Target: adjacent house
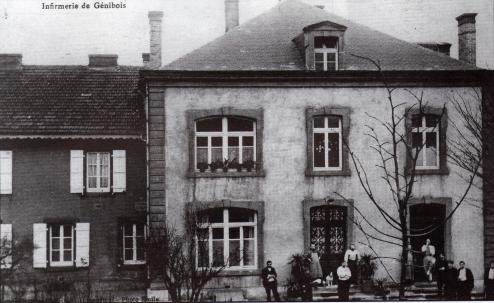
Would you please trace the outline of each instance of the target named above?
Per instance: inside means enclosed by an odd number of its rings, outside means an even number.
[[[90,279],[93,292],[109,291],[146,289],[146,263],[144,245],[146,234],[146,161],[143,94],[139,87],[139,67],[117,66],[117,55],[89,55],[89,66],[35,66],[22,64],[22,54],[0,54],[0,209],[2,238],[12,242],[14,254],[2,262],[2,269],[15,268],[19,283],[31,291],[64,290],[85,285]],[[20,243],[29,243],[20,251]]]
[[[446,220],[466,188],[464,172],[447,160],[448,141],[458,135],[449,122],[460,119],[449,101],[454,94],[474,103],[472,90],[482,91],[481,71],[475,67],[475,13],[459,16],[460,61],[445,54],[397,39],[296,0],[285,0],[264,14],[238,26],[238,2],[229,0],[226,7],[227,33],[221,37],[158,70],[143,71],[147,93],[146,111],[149,137],[150,226],[164,221],[180,227],[186,206],[201,203],[210,223],[208,249],[198,252],[205,265],[228,264],[221,276],[208,285],[213,289],[241,289],[246,298],[264,298],[259,275],[267,260],[272,260],[278,272],[280,285],[284,284],[290,273],[288,262],[292,254],[306,251],[312,243],[320,254],[324,275],[334,272],[349,245],[354,242],[360,251],[369,253],[364,235],[353,224],[357,208],[379,228],[388,228],[362,188],[349,152],[359,156],[369,175],[369,181],[376,190],[382,208],[391,209],[394,205],[386,186],[382,184],[378,156],[372,152],[366,126],[375,123],[367,114],[386,119],[390,116],[386,88],[392,88],[395,101],[403,110],[416,102],[412,94],[423,95],[426,102],[425,111],[421,116],[411,112],[405,127],[413,134],[413,144],[425,146],[416,165],[418,175],[408,213],[410,225],[418,230]],[[419,252],[426,238],[430,237],[438,252],[457,262],[464,259],[474,273],[477,284],[481,284],[484,262],[483,193],[481,184],[468,191],[468,200],[443,224],[430,235],[412,240],[413,249]],[[376,251],[383,256],[399,258],[400,247],[374,241]],[[210,165],[226,161],[244,165],[239,171],[233,167],[212,171]],[[399,276],[399,265],[390,258],[383,260],[395,277]],[[159,35],[151,33],[151,44],[157,46],[153,51],[159,54]],[[422,256],[418,252],[415,261],[417,275],[421,273]],[[368,58],[378,62],[381,72]]]

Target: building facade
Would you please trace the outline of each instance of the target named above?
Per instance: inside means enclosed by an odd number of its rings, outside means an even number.
[[[147,102],[150,160],[150,214],[158,221],[164,219],[170,224],[180,226],[187,205],[201,205],[211,223],[209,247],[202,256],[210,265],[227,264],[220,277],[210,283],[209,288],[241,289],[245,298],[264,298],[259,274],[267,260],[272,260],[279,274],[279,285],[285,284],[290,274],[289,259],[294,254],[304,252],[313,243],[320,255],[324,276],[335,270],[349,245],[355,242],[360,252],[371,253],[364,233],[353,223],[363,216],[381,230],[393,232],[372,204],[362,187],[350,153],[360,158],[381,208],[390,210],[395,208],[388,188],[381,178],[379,155],[372,152],[368,125],[386,140],[386,132],[372,116],[388,122],[391,117],[387,89],[391,87],[393,100],[407,121],[402,123],[400,131],[411,135],[412,145],[425,145],[417,163],[417,177],[408,211],[410,228],[420,229],[442,222],[434,232],[411,240],[412,248],[419,252],[427,237],[431,238],[437,250],[456,262],[464,260],[473,271],[477,284],[481,285],[484,255],[482,185],[476,180],[476,186],[469,189],[467,202],[452,213],[468,186],[465,173],[447,160],[448,141],[461,137],[450,122],[461,119],[449,100],[458,95],[468,102],[477,102],[472,91],[481,92],[481,73],[475,66],[377,32],[298,1],[283,1],[273,9],[230,31],[220,38],[156,71],[143,72],[147,85]],[[394,278],[399,278],[400,267],[392,258],[399,258],[402,248],[377,241],[370,241],[378,254],[390,258],[383,260]],[[417,115],[412,109],[421,93],[424,97],[424,111]],[[402,149],[399,159],[402,170],[406,171],[407,153]],[[472,13],[459,19],[460,26],[472,19]],[[414,261],[417,267],[423,262],[418,252]],[[376,274],[385,276],[382,266]],[[380,70],[369,59],[378,63]]]
[[[1,164],[0,207],[2,238],[10,241],[14,255],[2,260],[3,270],[13,270],[17,278],[16,283],[25,287],[29,294],[42,296],[51,290],[66,291],[73,289],[84,289],[89,281],[94,295],[108,296],[120,290],[143,290],[147,287],[144,242],[146,235],[146,161],[143,102],[139,87],[139,69],[117,66],[117,56],[90,55],[89,66],[36,66],[22,65],[22,55],[2,55],[0,57],[0,100],[1,105],[0,142]]]

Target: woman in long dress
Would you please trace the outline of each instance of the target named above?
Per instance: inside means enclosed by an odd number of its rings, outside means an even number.
[[[310,248],[310,257],[311,261],[310,266],[310,272],[311,280],[314,281],[318,279],[321,279],[319,283],[319,284],[322,283],[323,274],[322,269],[320,262],[318,252],[317,254],[316,248],[314,244],[312,244]]]
[[[414,280],[414,262],[413,258],[412,249],[411,245],[408,245],[408,254],[406,270],[406,281],[411,284]]]

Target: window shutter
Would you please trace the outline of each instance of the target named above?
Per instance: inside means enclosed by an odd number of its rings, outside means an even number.
[[[126,150],[113,150],[113,192],[124,192],[126,189]]]
[[[123,229],[124,223],[121,221],[119,225],[118,234],[118,241],[117,241],[119,253],[118,255],[119,257],[119,264],[122,265],[124,264],[123,244]]]
[[[12,151],[0,151],[0,194],[12,194]]]
[[[70,169],[70,193],[83,193],[84,187],[84,183],[83,181],[84,177],[83,170],[84,172],[83,156],[83,150],[71,150]]]
[[[2,255],[6,254],[6,255],[1,261],[0,268],[11,268],[12,266],[12,225],[10,224],[1,224],[0,227],[0,237],[1,241]]]
[[[89,258],[89,251],[90,229],[90,223],[76,223],[76,229],[75,227],[76,233],[76,258],[75,262],[77,267],[88,267],[90,259]]]
[[[33,243],[34,247],[33,252],[33,268],[46,268],[47,264],[47,224],[43,223],[34,223],[33,226]]]

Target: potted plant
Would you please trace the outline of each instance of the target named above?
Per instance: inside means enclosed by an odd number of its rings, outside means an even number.
[[[242,166],[246,168],[247,172],[251,172],[255,165],[255,162],[253,160],[249,159],[249,160],[244,161],[242,165]]]
[[[372,279],[374,275],[377,266],[375,264],[373,255],[365,253],[361,255],[358,266],[359,266],[360,278],[360,283],[361,291],[364,292],[372,292],[373,287],[373,283]]]
[[[388,298],[388,294],[391,292],[387,288],[385,284],[386,282],[386,278],[375,278],[374,281],[374,283],[375,297],[383,300],[387,300]]]
[[[288,298],[296,298],[300,297],[304,300],[312,301],[312,287],[310,284],[310,273],[309,269],[310,265],[310,261],[306,254],[293,254],[289,263],[291,266],[291,278],[287,282],[286,286]]]
[[[214,161],[210,164],[209,165],[211,172],[215,173],[217,169],[223,167],[223,162],[220,160],[216,160]]]
[[[199,162],[197,165],[198,168],[200,172],[205,172],[209,165],[205,162]]]

